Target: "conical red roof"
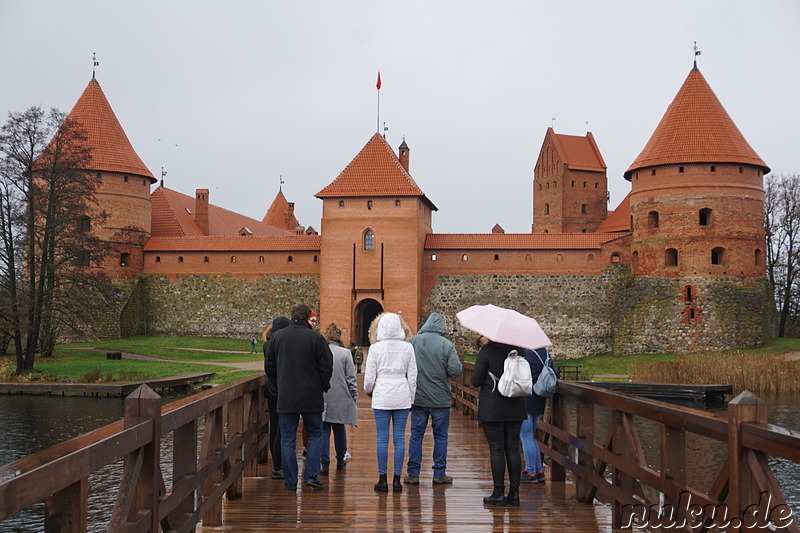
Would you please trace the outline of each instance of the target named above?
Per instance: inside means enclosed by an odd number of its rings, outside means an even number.
[[[737,163],[748,164],[762,167],[766,173],[769,169],[747,142],[719,101],[699,70],[694,68],[689,74],[673,101],[668,108],[646,146],[624,174],[625,178],[629,179],[632,172],[638,169],[651,166],[687,163]]]
[[[261,222],[283,229],[294,231],[300,225],[281,190],[279,192],[263,218]]]
[[[319,198],[332,197],[403,196],[421,196],[432,209],[436,208],[425,195],[399,161],[393,150],[382,136],[376,133],[333,182],[315,195]]]
[[[67,117],[80,123],[85,130],[88,138],[88,143],[92,148],[92,161],[90,170],[126,173],[150,178],[153,184],[157,181],[136,153],[97,81],[92,79]]]

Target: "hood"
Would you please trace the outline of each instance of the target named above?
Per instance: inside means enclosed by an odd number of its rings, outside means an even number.
[[[267,341],[273,333],[279,330],[284,328],[290,324],[290,322],[288,318],[282,316],[280,317],[276,317],[273,321],[271,326],[268,331],[266,335]]]
[[[399,316],[393,313],[385,313],[380,319],[377,329],[377,341],[390,340],[405,340],[406,334],[402,326]]]
[[[420,329],[418,333],[435,333],[443,336],[445,332],[445,328],[444,321],[442,317],[438,312],[433,312],[429,317],[422,328]]]

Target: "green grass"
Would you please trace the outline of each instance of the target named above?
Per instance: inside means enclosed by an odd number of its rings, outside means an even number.
[[[159,347],[169,347],[196,348],[206,350],[233,351],[250,351],[250,339],[239,339],[212,337],[152,337],[140,336],[117,339],[60,345],[64,348],[75,347],[90,347],[115,348],[124,346]],[[261,349],[260,341],[256,349]]]

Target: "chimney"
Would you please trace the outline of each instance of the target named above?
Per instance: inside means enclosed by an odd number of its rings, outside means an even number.
[[[286,229],[291,229],[290,226],[294,217],[294,213],[295,203],[293,202],[288,202],[288,209],[286,221]]]
[[[410,150],[404,139],[399,148],[399,161],[405,170],[410,173],[409,168],[409,156]]]
[[[209,193],[209,189],[197,189],[196,194],[195,211],[194,218],[196,223],[204,235],[209,235],[209,219],[208,215]]]

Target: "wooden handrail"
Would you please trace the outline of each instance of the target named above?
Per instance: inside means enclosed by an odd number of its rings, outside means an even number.
[[[86,530],[88,475],[124,457],[124,470],[113,515],[108,525],[108,531],[192,531],[201,519],[206,526],[222,525],[221,500],[224,494],[230,499],[241,498],[242,476],[256,472],[252,465],[268,446],[268,421],[262,396],[264,378],[263,374],[250,377],[161,406],[161,398],[144,384],[126,398],[126,418],[7,465],[0,467],[0,522],[38,502],[45,502],[44,528],[30,526],[45,531],[81,532]],[[173,436],[171,489],[167,492],[160,464],[161,438],[171,432]],[[201,454],[197,454],[198,422],[202,418],[205,424],[201,442]]]
[[[615,392],[585,384],[559,381],[557,393],[551,401],[548,414],[540,420],[536,437],[542,452],[548,457],[553,481],[564,481],[568,473],[576,482],[576,498],[589,504],[596,498],[613,506],[613,527],[650,526],[689,531],[702,530],[693,517],[733,530],[763,529],[765,522],[762,506],[770,505],[765,514],[787,531],[797,533],[800,529],[768,464],[769,455],[800,463],[800,432],[768,424],[766,406],[747,390],[729,403],[727,418],[697,410]],[[699,435],[721,443],[728,448],[727,458],[709,487],[690,487],[687,477],[687,435]],[[463,374],[453,380],[454,405],[463,409],[465,415],[476,417],[478,390],[469,383],[474,364],[465,362]],[[660,424],[659,466],[647,462],[636,429],[636,418]],[[594,420],[598,405],[611,411],[610,427],[603,427],[601,436]]]

